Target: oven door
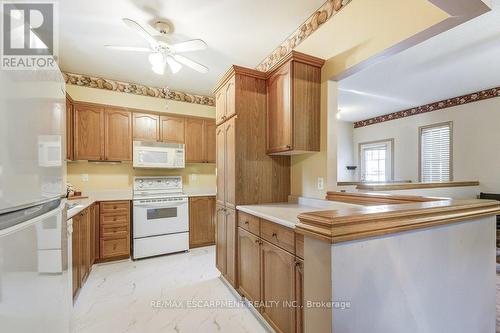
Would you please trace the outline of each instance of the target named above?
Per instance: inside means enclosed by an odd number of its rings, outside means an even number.
[[[133,222],[133,237],[137,238],[176,233],[187,232],[189,229],[188,204],[188,199],[187,198],[177,201],[161,201],[152,202],[149,200],[138,200],[134,201],[133,212],[134,219]]]

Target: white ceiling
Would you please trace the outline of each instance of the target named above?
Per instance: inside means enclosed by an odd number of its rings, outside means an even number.
[[[269,54],[318,8],[323,4],[325,0],[254,0],[250,1],[218,0],[73,0],[60,2],[60,66],[63,71],[99,76],[106,78],[160,87],[167,86],[171,89],[198,94],[209,95],[218,80],[232,63],[253,68]],[[209,74],[200,74],[186,67],[174,76],[167,70],[164,76],[153,74],[145,53],[123,52],[106,49],[105,44],[139,46],[148,46],[145,41],[120,20],[125,17],[133,19],[142,24],[152,23],[159,19],[167,19],[173,23],[175,29],[173,39],[181,41],[200,37],[209,45],[207,50],[184,54],[206,66],[210,69]]]
[[[339,97],[340,119],[348,121],[357,121],[366,119],[485,89],[500,86],[500,0],[494,0],[492,11],[408,49],[339,82]]]

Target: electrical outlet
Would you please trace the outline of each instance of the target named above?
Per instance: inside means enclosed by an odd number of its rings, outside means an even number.
[[[89,175],[87,174],[83,174],[82,173],[81,178],[83,182],[88,182],[89,180]]]
[[[324,188],[324,178],[322,177],[318,177],[317,180],[317,189],[319,190],[323,190]]]
[[[197,179],[197,174],[190,174],[190,180],[192,181],[196,181]]]

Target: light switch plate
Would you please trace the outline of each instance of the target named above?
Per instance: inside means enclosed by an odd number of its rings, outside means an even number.
[[[322,177],[318,177],[317,180],[317,189],[319,190],[323,190],[324,188],[324,178]]]
[[[196,181],[197,179],[197,174],[190,174],[190,180],[192,181]]]
[[[81,177],[83,182],[88,182],[89,180],[89,175],[87,174],[82,174]]]

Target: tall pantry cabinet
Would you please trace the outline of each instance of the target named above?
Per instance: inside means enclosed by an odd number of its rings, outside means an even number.
[[[266,73],[233,65],[226,73],[215,88],[217,121],[216,140],[217,186],[216,209],[216,265],[227,281],[237,288],[238,284],[236,268],[237,231],[235,206],[239,205],[279,202],[287,201],[290,190],[290,158],[286,156],[267,156],[266,148]]]

